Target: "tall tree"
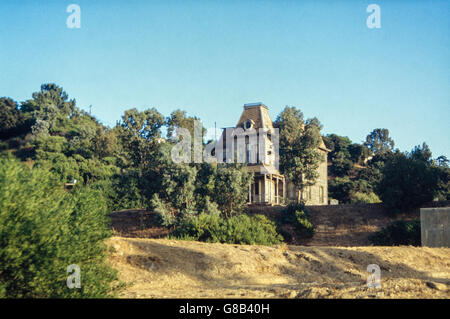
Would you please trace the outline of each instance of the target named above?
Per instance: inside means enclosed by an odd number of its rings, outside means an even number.
[[[329,134],[323,138],[326,146],[331,150],[328,154],[328,160],[333,164],[329,168],[329,174],[333,176],[343,177],[348,175],[349,171],[353,168],[353,163],[349,148],[350,148],[352,141],[347,137],[340,136],[336,134]]]
[[[421,147],[417,145],[411,153],[403,153],[396,151],[390,160],[386,162],[382,170],[382,178],[378,186],[378,192],[380,197],[384,204],[393,209],[393,212],[418,207],[422,204],[432,200],[437,193],[439,178],[438,174],[431,158],[431,153],[425,142]]]
[[[354,144],[349,145],[348,150],[350,154],[351,158],[351,159],[354,163],[363,164],[365,160],[369,157],[370,153],[371,153],[367,146],[356,143],[352,143]]]
[[[135,108],[124,111],[126,112],[122,115],[121,134],[123,143],[130,156],[131,161],[135,167],[144,167],[149,164],[151,158],[150,154],[154,152],[156,146],[161,135],[160,129],[165,124],[164,117],[154,108],[145,110],[140,112]]]
[[[36,120],[46,121],[49,122],[49,126],[52,127],[57,119],[63,119],[72,115],[76,109],[76,103],[75,99],[69,100],[68,94],[64,91],[62,87],[57,86],[58,85],[52,83],[41,85],[41,90],[32,94],[32,99],[26,101],[22,103],[21,108],[22,112],[31,113]]]
[[[24,132],[23,127],[25,123],[23,116],[20,111],[17,103],[13,100],[9,98],[5,97],[0,97],[0,139],[6,139],[15,136],[19,135]]]
[[[248,172],[242,164],[220,164],[217,170],[217,173],[215,177],[214,194],[212,198],[218,205],[220,209],[226,217],[230,217],[234,213],[238,213],[242,211],[247,201],[249,187],[253,178],[252,174]]]
[[[389,137],[389,130],[384,128],[377,128],[372,131],[366,138],[366,142],[363,144],[366,146],[375,154],[380,154],[392,151],[395,145],[393,139]]]
[[[286,106],[284,110],[277,116],[274,126],[279,129],[279,141],[280,169],[283,174],[296,185],[297,189],[302,189],[306,186],[314,185],[318,176],[317,169],[321,161],[326,160],[319,151],[318,149],[321,144],[320,124],[317,119],[309,120],[305,121],[302,112],[294,107]]]

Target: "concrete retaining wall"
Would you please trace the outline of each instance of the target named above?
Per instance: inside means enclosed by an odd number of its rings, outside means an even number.
[[[389,210],[381,204],[342,204],[336,205],[308,206],[313,224],[316,225],[316,233],[312,239],[304,242],[296,242],[293,244],[327,246],[366,246],[370,245],[368,237],[396,219],[411,220],[420,219],[420,208],[414,209],[404,214],[399,214],[394,217],[390,214]],[[274,218],[278,215],[283,213],[284,206],[254,206],[249,208],[250,213],[260,213]],[[450,201],[429,202],[422,207],[446,207],[450,206]]]
[[[450,207],[444,207],[442,208],[424,208],[420,209],[421,231],[421,236],[422,246],[435,247],[450,247]]]

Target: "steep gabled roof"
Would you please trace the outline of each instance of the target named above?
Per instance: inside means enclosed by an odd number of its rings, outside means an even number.
[[[262,128],[273,129],[273,124],[268,112],[268,107],[259,101],[258,103],[254,103],[244,104],[244,110],[236,126],[237,127],[244,127],[244,125],[247,120],[251,120],[253,123],[253,128],[257,129]]]

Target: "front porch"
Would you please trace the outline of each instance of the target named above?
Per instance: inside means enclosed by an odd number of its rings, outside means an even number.
[[[285,179],[283,175],[275,174],[266,174],[256,173],[253,182],[249,187],[248,200],[248,205],[280,205],[285,203],[286,194]]]

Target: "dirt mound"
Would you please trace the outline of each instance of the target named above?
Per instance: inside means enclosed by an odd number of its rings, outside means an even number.
[[[119,272],[119,277],[128,284],[120,296],[131,298],[449,298],[450,272],[450,248],[402,247],[314,247],[281,245],[272,247],[239,245],[217,244],[161,239],[145,239],[113,237],[107,242],[113,251],[109,261]],[[381,289],[371,289],[367,287],[366,281],[369,274],[366,270],[369,264],[377,264],[381,269]]]

